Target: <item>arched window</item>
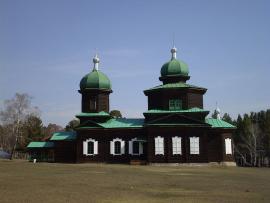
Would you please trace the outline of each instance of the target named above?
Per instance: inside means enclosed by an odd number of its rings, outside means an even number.
[[[139,154],[139,142],[137,141],[133,141],[133,154]]]
[[[98,154],[98,141],[95,140],[91,138],[88,139],[84,141],[83,142],[83,154],[87,156],[96,155]]]
[[[144,154],[143,149],[143,142],[144,142],[141,138],[139,141],[137,137],[134,138],[129,141],[129,154],[132,155],[140,155]]]
[[[88,144],[88,154],[94,154],[94,142],[93,141],[89,141]]]
[[[111,141],[110,142],[110,154],[115,155],[121,155],[125,154],[125,141],[119,138],[116,138]]]
[[[115,141],[114,144],[114,154],[121,154],[121,142],[119,141]]]

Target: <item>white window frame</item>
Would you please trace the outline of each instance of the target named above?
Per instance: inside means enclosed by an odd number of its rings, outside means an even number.
[[[84,141],[83,142],[83,154],[87,156],[93,156],[98,154],[98,141],[97,141],[94,139],[90,138]],[[92,142],[94,143],[93,147],[94,146],[93,154],[89,154],[88,151],[88,142]]]
[[[159,137],[155,137],[155,155],[164,155],[164,137],[158,136]]]
[[[138,141],[138,138],[137,137],[132,139],[129,141],[129,154],[132,155],[139,155],[143,154],[143,143],[141,142],[139,142],[139,153],[133,153],[133,143],[134,141]]]
[[[226,138],[225,141],[225,154],[228,155],[232,155],[232,142],[231,138]]]
[[[196,155],[200,154],[200,141],[199,137],[190,137],[190,154],[192,155]]]
[[[125,154],[125,141],[119,138],[116,138],[111,141],[110,142],[110,154],[112,155],[116,155],[116,156]],[[114,148],[115,144],[116,141],[120,141],[121,145],[121,153],[119,154],[115,154]]]
[[[182,139],[181,137],[175,136],[176,137],[172,137],[172,154],[175,155],[182,155]]]

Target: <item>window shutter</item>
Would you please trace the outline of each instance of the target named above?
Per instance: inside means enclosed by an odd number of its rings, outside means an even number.
[[[86,155],[87,153],[87,142],[85,140],[83,143],[83,154]]]
[[[121,139],[121,154],[125,154],[125,141],[122,141]]]
[[[94,141],[94,154],[98,154],[98,141]]]
[[[180,136],[177,140],[177,146],[178,152],[177,150],[178,154],[182,154],[182,146],[181,142],[182,138]]]
[[[232,153],[231,139],[230,138],[226,138],[225,141],[225,153],[228,154],[232,154]]]
[[[114,155],[114,141],[110,141],[110,154]]]
[[[177,148],[176,137],[173,137],[172,140],[172,147],[173,155],[176,154],[177,154],[177,149],[176,151]]]
[[[195,143],[196,154],[199,154],[199,137],[196,137],[195,141],[196,145]]]
[[[164,138],[163,137],[161,138],[160,136],[160,154],[164,155]]]
[[[158,143],[158,138],[156,136],[155,141],[155,155],[159,154],[158,147],[159,141]]]
[[[129,154],[131,154],[132,156],[133,152],[133,141],[129,141]]]
[[[139,155],[143,154],[143,143],[139,142]]]

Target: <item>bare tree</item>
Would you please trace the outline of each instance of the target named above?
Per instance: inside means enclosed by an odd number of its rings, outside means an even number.
[[[22,125],[27,115],[31,114],[35,114],[39,113],[37,107],[33,108],[31,106],[31,97],[27,94],[22,94],[16,93],[14,98],[5,101],[4,104],[4,108],[0,113],[0,119],[2,122],[7,128],[6,134],[5,135],[6,139],[4,140],[8,141],[8,144],[4,143],[0,143],[1,145],[5,144],[5,147],[8,147],[7,151],[11,151],[11,155],[10,159],[12,159],[15,148],[19,138],[22,134]]]
[[[250,166],[257,166],[258,164],[258,160],[257,160],[260,155],[259,152],[262,147],[262,144],[260,138],[260,132],[257,121],[254,123],[252,122],[250,127],[245,135],[241,134],[239,135],[242,141],[235,146],[235,151],[242,159],[245,165]]]
[[[63,127],[56,124],[49,123],[47,127],[43,127],[43,133],[44,135],[43,140],[46,141],[47,139],[51,139],[50,138],[53,134],[53,133],[61,131],[64,131],[64,128]]]

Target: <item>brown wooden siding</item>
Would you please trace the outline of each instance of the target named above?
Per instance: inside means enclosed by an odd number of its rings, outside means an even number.
[[[55,141],[55,161],[58,162],[76,162],[76,142],[74,141]]]
[[[188,93],[188,108],[191,108],[196,107],[204,109],[203,108],[203,96],[202,94],[194,93]]]
[[[131,159],[136,159],[145,160],[146,158],[147,151],[144,151],[144,154],[139,156],[140,155],[129,155],[129,141],[134,138],[136,137],[140,137],[144,135],[144,130],[140,129],[128,129],[106,130],[102,129],[100,130],[82,131],[78,132],[77,153],[77,162],[96,162],[119,163],[129,163]],[[84,141],[89,138],[95,139],[98,143],[98,154],[93,156],[89,156],[83,155],[83,141]],[[111,155],[110,152],[110,141],[111,141],[116,138],[119,138],[125,141],[125,154],[121,155]]]
[[[219,131],[202,128],[156,127],[155,127],[149,127],[146,129],[115,129],[107,130],[101,129],[78,132],[77,149],[77,162],[96,162],[119,163],[128,163],[133,159],[145,160],[151,163],[203,163],[210,162],[233,161],[233,155],[225,155],[225,138],[231,137],[231,133],[225,132],[219,129]],[[144,135],[148,142],[144,144],[144,154],[140,156],[136,155],[129,155],[129,141],[136,137],[142,137]],[[95,139],[98,143],[98,155],[90,156],[83,155],[83,141],[89,138]],[[125,155],[110,155],[110,141],[115,138],[119,138],[125,141]],[[190,147],[189,138],[194,136],[200,138],[200,155],[190,155]],[[173,155],[172,150],[172,137],[177,136],[182,138],[182,155]],[[158,136],[164,137],[164,155],[155,155],[155,143],[154,138]]]

